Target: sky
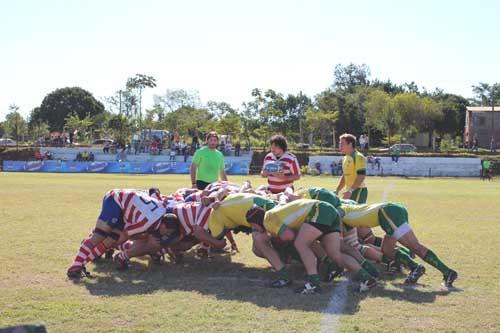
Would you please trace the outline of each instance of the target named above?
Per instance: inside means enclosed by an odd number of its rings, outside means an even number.
[[[431,90],[438,87],[448,92],[472,97],[471,86],[480,82],[500,82],[500,25],[498,21],[500,1],[428,1],[408,1],[266,0],[239,1],[235,0],[175,0],[64,0],[0,0],[0,120],[4,119],[11,104],[19,105],[21,114],[27,116],[33,108],[39,106],[46,95],[58,88],[76,86],[86,89],[100,100],[124,88],[127,78],[139,73],[155,76],[158,87],[144,91],[143,107],[152,107],[153,95],[163,95],[167,89],[198,90],[203,103],[210,100],[225,101],[238,109],[242,102],[251,100],[252,88],[273,89],[284,94],[303,92],[313,97],[333,84],[333,70],[336,64],[365,63],[371,68],[371,77],[401,83],[414,81],[418,86]]]

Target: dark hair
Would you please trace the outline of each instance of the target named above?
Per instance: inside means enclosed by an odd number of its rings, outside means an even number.
[[[249,224],[252,223],[262,226],[263,226],[265,211],[264,209],[258,206],[253,206],[246,214],[246,220]]]
[[[177,216],[177,215],[170,213],[166,213],[168,214],[164,214],[161,219],[161,223],[164,224],[167,229],[173,229],[178,230],[180,226],[178,217]]]
[[[151,195],[156,194],[160,195],[161,194],[159,188],[150,188],[149,191],[149,196],[153,196]]]
[[[356,147],[356,137],[353,135],[348,133],[344,133],[338,138],[341,140],[345,140],[346,143],[351,144],[353,148]]]
[[[218,135],[216,131],[210,131],[206,136],[206,141],[207,141],[212,137],[214,137],[218,139]]]
[[[280,147],[283,151],[287,151],[287,141],[285,137],[281,135],[273,135],[270,140],[270,144],[273,145]]]

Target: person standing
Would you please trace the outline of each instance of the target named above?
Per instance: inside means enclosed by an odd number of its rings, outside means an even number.
[[[227,181],[227,177],[224,168],[224,156],[217,148],[219,141],[218,134],[214,131],[207,133],[206,140],[206,146],[199,149],[195,152],[191,166],[190,173],[192,183],[192,187],[202,190],[210,184],[219,180]]]
[[[340,136],[340,150],[345,155],[342,161],[342,175],[336,189],[335,193],[338,194],[345,186],[346,190],[343,195],[343,199],[351,199],[359,203],[366,203],[368,194],[368,191],[365,185],[366,169],[366,159],[360,152],[355,149],[356,143],[356,138],[354,135],[346,133]]]
[[[270,139],[271,151],[265,156],[263,166],[261,173],[262,177],[267,178],[270,192],[275,193],[281,193],[288,187],[293,187],[293,182],[300,179],[300,170],[297,158],[287,150],[287,142],[285,137],[281,135],[275,135]],[[269,171],[272,165],[277,166],[276,170]]]

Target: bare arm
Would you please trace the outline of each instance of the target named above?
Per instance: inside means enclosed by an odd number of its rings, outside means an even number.
[[[220,173],[220,177],[222,181],[227,181],[228,179],[224,169],[221,169]]]
[[[357,189],[359,188],[359,187],[363,182],[365,178],[365,175],[363,174],[358,174],[352,186],[349,190],[349,191],[344,193],[343,198],[346,199],[350,199],[352,196],[352,192]]]
[[[196,185],[196,175],[197,165],[193,162],[191,165],[190,170],[190,174],[192,185]]]
[[[205,242],[216,248],[223,248],[227,245],[225,240],[219,240],[213,237],[208,231],[204,229],[200,226],[195,226],[194,228],[193,235],[198,239],[203,242]]]
[[[345,180],[343,175],[342,177],[341,177],[336,189],[335,193],[338,194],[339,194],[339,192],[343,189],[345,185]]]

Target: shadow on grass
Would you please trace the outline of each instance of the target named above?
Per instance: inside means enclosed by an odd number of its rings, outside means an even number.
[[[204,260],[196,260],[191,254],[187,254],[182,263],[178,265],[166,263],[160,266],[149,264],[145,261],[133,260],[129,271],[117,271],[113,263],[108,261],[99,262],[91,268],[97,275],[95,279],[85,279],[78,283],[85,285],[91,295],[116,297],[123,296],[152,294],[158,292],[194,292],[224,300],[247,302],[266,308],[286,309],[315,312],[321,312],[326,308],[334,290],[335,284],[323,284],[323,293],[319,295],[298,295],[294,293],[293,289],[302,285],[304,281],[304,272],[301,265],[291,265],[290,274],[295,280],[293,286],[282,289],[273,289],[269,287],[269,283],[275,276],[273,271],[269,268],[246,267],[243,263],[232,262],[229,254],[217,255],[214,259]],[[398,290],[384,288],[384,282],[380,282],[379,286],[367,293],[359,294],[353,291],[349,292],[346,307],[343,313],[348,314],[356,313],[359,308],[359,302],[366,297],[378,297],[415,303],[433,303],[438,295],[444,295],[448,292],[431,290],[427,287],[415,288],[400,287],[386,280],[385,282],[397,286]]]

